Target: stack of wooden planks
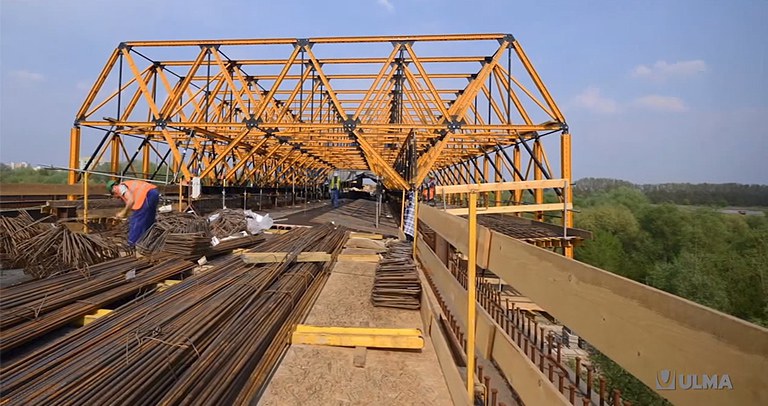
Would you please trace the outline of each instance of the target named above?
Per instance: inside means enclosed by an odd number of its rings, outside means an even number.
[[[377,266],[375,273],[374,285],[372,291],[371,298],[374,306],[408,309],[420,309],[421,286],[413,259],[412,243],[397,240],[389,245],[389,249]]]

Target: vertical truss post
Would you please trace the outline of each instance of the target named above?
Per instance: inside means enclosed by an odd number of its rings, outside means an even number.
[[[120,158],[121,140],[118,132],[114,132],[111,142],[111,149],[110,172],[116,176],[120,171],[119,166],[120,162]]]
[[[150,142],[147,140],[143,146],[142,153],[143,151],[142,160],[142,177],[146,179],[149,177],[150,165],[150,155],[151,149]]]
[[[571,185],[572,181],[571,141],[571,135],[567,130],[562,132],[561,137],[561,177],[566,180],[568,187],[564,191],[563,195],[566,202],[573,202],[573,194]],[[571,211],[565,210],[563,217],[563,223],[564,227],[573,227],[573,214]],[[567,257],[572,258],[573,256],[573,246],[566,243],[564,253]]]
[[[477,218],[477,192],[474,191],[469,194],[469,205],[468,220],[469,226],[467,274],[467,290],[468,298],[467,303],[468,309],[466,356],[467,362],[467,388],[469,404],[475,404],[474,399],[475,347],[476,293],[476,274]]]
[[[544,175],[543,170],[541,163],[543,156],[543,149],[540,140],[536,139],[534,142],[533,150],[533,154],[532,158],[538,162],[534,167],[534,180],[542,180]],[[544,190],[538,187],[535,191],[535,204],[543,204],[544,200]],[[535,215],[536,220],[540,221],[544,221],[544,215],[543,211],[537,211]]]
[[[78,180],[78,172],[74,171],[79,168],[80,141],[81,135],[81,129],[78,127],[73,127],[70,131],[70,149],[69,166],[71,170],[68,174],[68,185],[76,184]],[[76,196],[68,196],[68,200],[74,200]]]
[[[495,163],[495,181],[498,183],[503,181],[502,164],[500,152],[496,151],[494,155]],[[494,192],[495,203],[494,201],[494,206],[501,206],[502,199],[502,195],[503,191],[498,190]],[[486,159],[490,159],[487,155]]]
[[[520,146],[516,144],[513,149],[513,168],[520,168],[522,163]],[[523,192],[522,190],[514,190],[514,196],[515,204],[522,204],[523,196],[522,198]],[[516,170],[513,176],[515,181],[519,181],[526,180],[521,176],[523,175]],[[515,214],[519,217],[521,216],[520,212]]]

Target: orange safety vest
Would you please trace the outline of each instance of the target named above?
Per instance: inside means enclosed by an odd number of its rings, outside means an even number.
[[[151,189],[156,189],[156,186],[144,181],[136,180],[128,180],[121,183],[127,186],[134,198],[134,203],[131,209],[135,211],[140,209],[145,201],[148,193]],[[121,195],[120,198],[124,201],[126,200],[124,196]]]

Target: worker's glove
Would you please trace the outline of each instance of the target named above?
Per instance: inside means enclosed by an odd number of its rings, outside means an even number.
[[[116,213],[116,218],[120,219],[124,219],[126,217],[126,213],[124,211],[120,211]]]

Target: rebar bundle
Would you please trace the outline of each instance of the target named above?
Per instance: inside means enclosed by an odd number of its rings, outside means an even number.
[[[158,253],[164,249],[169,235],[174,234],[177,236],[172,237],[172,242],[177,250],[175,253],[180,253],[191,254],[195,252],[191,249],[184,249],[183,252],[178,252],[178,246],[184,238],[178,236],[184,234],[203,236],[207,242],[207,247],[210,247],[211,229],[206,219],[189,213],[165,213],[158,216],[157,220],[144,234],[137,243],[136,247],[139,253],[143,255],[150,255]]]
[[[27,211],[20,211],[18,216],[14,217],[0,217],[0,268],[24,267],[24,263],[19,254],[18,245],[22,242],[31,239],[45,229],[43,225],[38,223],[29,215]]]
[[[374,306],[410,309],[420,309],[421,285],[413,258],[412,243],[401,241],[390,243],[389,250],[376,267],[374,283],[371,295],[371,299]]]
[[[63,225],[56,224],[49,227],[45,227],[37,235],[17,244],[18,256],[25,265],[24,272],[36,278],[42,278],[99,263],[111,259],[119,257],[120,253],[119,247],[103,239],[97,235],[88,235],[71,231]]]
[[[236,234],[247,230],[247,222],[243,210],[219,209],[212,213],[208,218],[211,219],[210,224],[213,235],[219,238],[222,238]]]
[[[258,397],[270,371],[287,343],[287,336],[293,324],[302,316],[327,277],[331,263],[295,263],[296,256],[302,251],[323,251],[335,254],[340,251],[346,234],[345,230],[328,225],[309,229],[299,229],[266,241],[260,248],[265,251],[291,252],[285,262],[259,265],[246,264],[236,256],[216,260],[213,268],[195,275],[161,293],[134,302],[17,362],[0,368],[1,395],[0,403],[61,405],[66,404],[253,404]]]

